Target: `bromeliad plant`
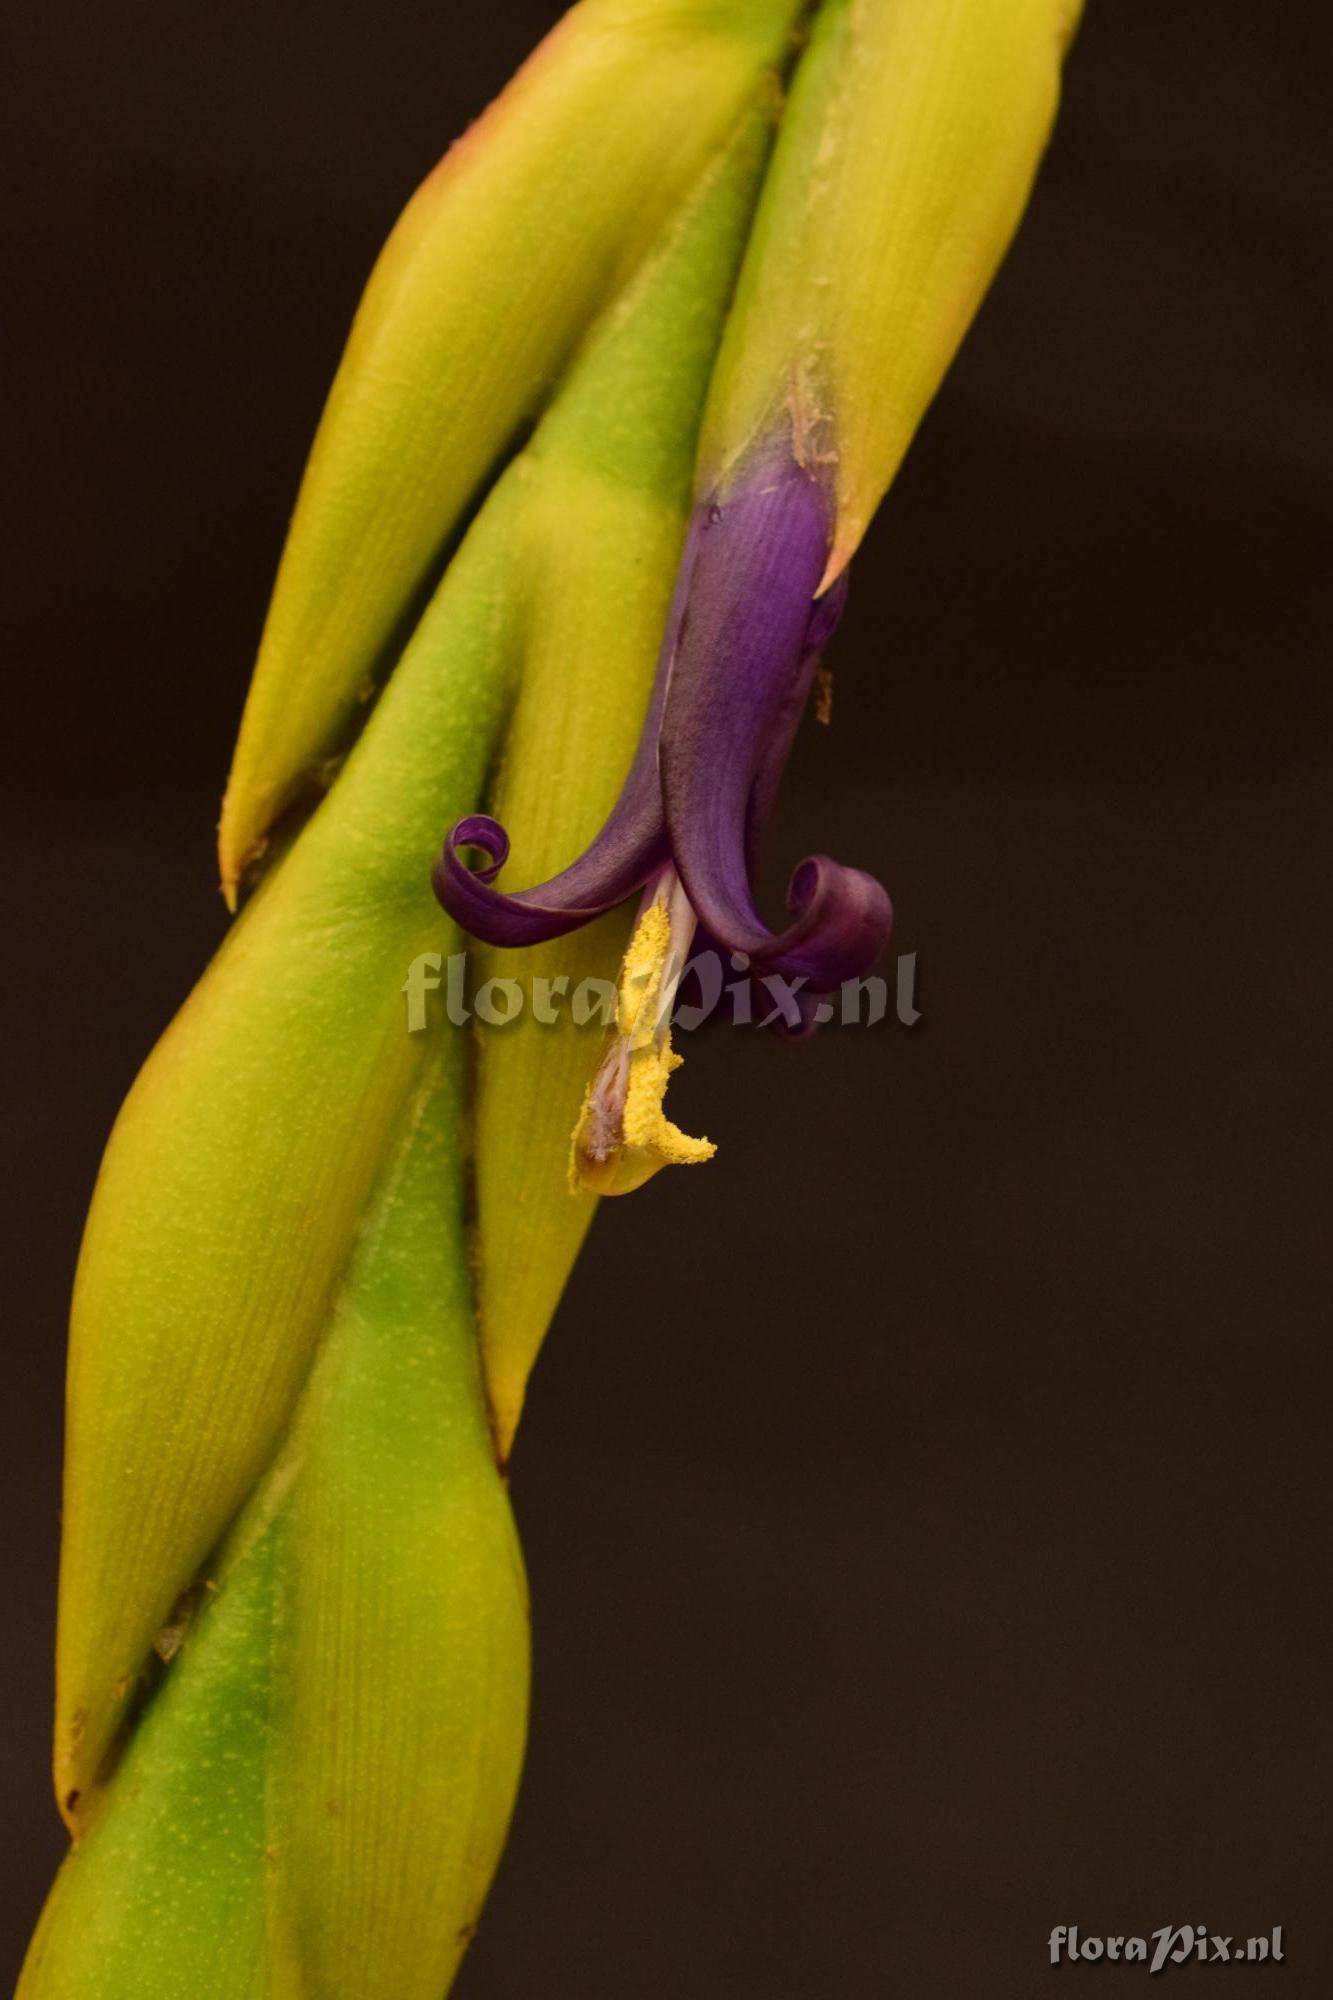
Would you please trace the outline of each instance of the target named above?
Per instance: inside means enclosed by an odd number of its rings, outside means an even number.
[[[438,1998],[451,1982],[499,1857],[521,1765],[529,1662],[525,1586],[503,1475],[536,1352],[597,1200],[713,1150],[666,1119],[670,1002],[696,926],[804,998],[868,968],[889,932],[889,899],[871,875],[815,856],[794,872],[785,926],[766,925],[750,890],[755,851],[860,539],[1018,221],[1054,111],[1070,0],[582,0],[408,206],[372,277],[315,442],[276,586],[224,804],[219,857],[228,901],[254,886],[223,947],[139,1077],[111,1138],[89,1219],[73,1304],[57,1693],[56,1792],[74,1838],[24,1969],[22,2000]],[[399,988],[413,960],[458,949],[465,931],[488,965],[576,982],[620,968],[615,1026],[599,1054],[570,1023],[473,1037],[437,1015],[408,1033]]]

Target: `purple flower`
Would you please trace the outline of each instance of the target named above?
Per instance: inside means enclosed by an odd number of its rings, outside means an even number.
[[[893,919],[889,899],[875,878],[818,854],[802,861],[789,879],[787,927],[774,933],[757,913],[751,889],[757,844],[810,692],[820,652],[837,623],[845,596],[845,577],[816,599],[831,547],[832,508],[822,486],[785,448],[751,464],[696,510],[686,544],[647,719],[633,765],[612,814],[590,847],[563,872],[535,888],[508,894],[493,885],[509,851],[505,830],[487,815],[468,816],[453,827],[432,877],[438,899],[463,928],[495,946],[523,946],[553,938],[593,919],[673,866],[698,923],[721,950],[747,956],[757,977],[772,971],[822,992],[867,972],[887,940]],[[472,871],[461,857],[465,848],[481,849],[486,865]]]

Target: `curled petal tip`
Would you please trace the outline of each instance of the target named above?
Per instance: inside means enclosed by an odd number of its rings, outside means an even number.
[[[787,903],[795,921],[755,958],[757,964],[803,974],[821,988],[828,989],[869,972],[892,933],[893,913],[890,897],[876,878],[863,871],[816,854],[799,863],[790,880]]]
[[[561,936],[615,907],[639,889],[665,858],[665,837],[651,741],[636,760],[617,804],[598,837],[572,865],[542,885],[510,895],[492,886],[509,853],[508,835],[495,819],[483,814],[468,816],[452,827],[431,877],[437,899],[464,930],[498,948],[531,945]],[[466,865],[459,851],[468,846],[486,855],[486,864],[475,871]]]
[[[508,858],[510,843],[504,827],[491,816],[478,814],[466,817],[456,824],[449,835],[448,852],[467,846],[487,854],[487,863],[483,868],[469,871],[473,879],[489,884]]]

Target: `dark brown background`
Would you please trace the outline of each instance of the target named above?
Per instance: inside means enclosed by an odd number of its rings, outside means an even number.
[[[820,845],[883,873],[921,966],[924,1022],[788,1048],[739,1032],[701,1039],[681,1085],[682,1115],[723,1141],[715,1167],[665,1180],[603,1215],[538,1372],[514,1477],[535,1591],[537,1674],[532,1756],[507,1859],[458,1995],[986,2000],[1134,1984],[1141,1968],[1046,1967],[1054,1923],[1103,1934],[1199,1920],[1224,1933],[1287,1925],[1289,1962],[1243,1978],[1297,1997],[1332,1992],[1325,1229],[1328,716],[1321,665],[1329,430],[1321,424],[1317,296],[1329,233],[1311,195],[1323,10],[1231,0],[1101,0],[1073,57],[1063,126],[1023,237],[863,554],[837,655],[836,727],[801,746],[776,842],[784,858]],[[11,481],[4,846],[11,1019],[3,1040],[10,1182],[5,1233],[3,1931],[14,1962],[62,1846],[45,1778],[64,1308],[83,1207],[118,1099],[222,928],[211,875],[211,824],[287,506],[359,284],[401,199],[556,12],[554,5],[238,0],[226,7],[11,0],[4,259],[11,350],[2,399]],[[617,1304],[649,1267],[656,1279],[629,1332]]]

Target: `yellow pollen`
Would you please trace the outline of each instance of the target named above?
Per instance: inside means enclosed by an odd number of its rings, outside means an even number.
[[[633,1192],[664,1166],[695,1164],[711,1158],[716,1149],[708,1139],[689,1136],[666,1117],[663,1106],[668,1080],[683,1059],[672,1050],[669,1030],[658,1019],[663,980],[672,944],[670,918],[663,904],[655,901],[640,917],[624,959],[618,984],[616,1037],[587,1090],[573,1137],[570,1168],[571,1188],[606,1195]]]

